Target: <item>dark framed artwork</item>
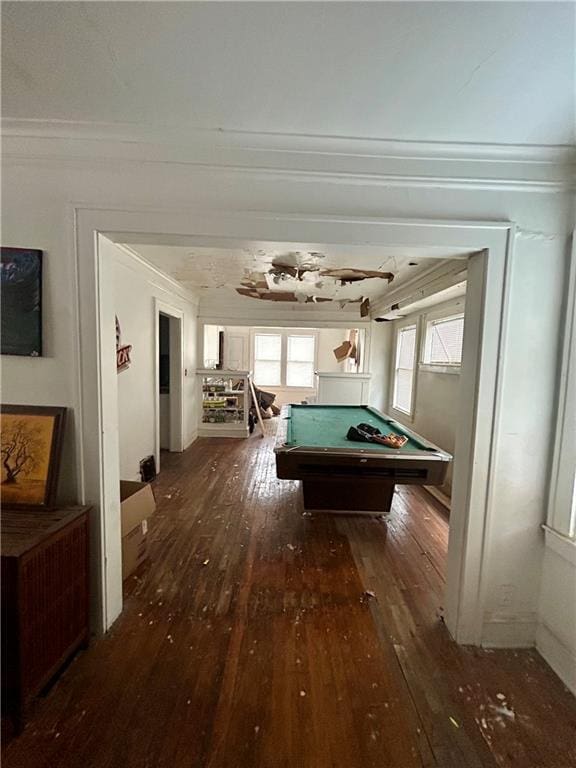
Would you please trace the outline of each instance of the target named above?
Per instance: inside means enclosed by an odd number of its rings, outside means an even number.
[[[1,469],[0,498],[2,505],[8,508],[37,509],[50,509],[55,505],[61,456],[66,407],[48,407],[2,404],[0,408],[0,435]]]
[[[42,355],[42,250],[2,247],[0,251],[0,277],[1,321],[0,350],[1,354],[37,357]]]

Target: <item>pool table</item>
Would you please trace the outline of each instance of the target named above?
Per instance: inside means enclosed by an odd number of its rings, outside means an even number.
[[[362,513],[384,516],[390,511],[395,484],[441,485],[444,481],[452,456],[388,416],[369,406],[325,405],[285,405],[281,411],[275,447],[277,475],[279,479],[298,479],[302,481],[305,510]],[[393,433],[408,436],[408,441],[401,449],[393,449],[379,444],[350,441],[346,437],[349,427],[368,422],[385,434]]]

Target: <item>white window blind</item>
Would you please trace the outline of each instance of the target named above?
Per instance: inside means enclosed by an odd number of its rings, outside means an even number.
[[[254,380],[257,385],[273,385],[280,386],[282,383],[282,336],[279,334],[254,334]]]
[[[414,371],[416,340],[416,325],[401,327],[397,333],[396,359],[395,372],[393,406],[398,409],[409,414],[411,413],[414,376]]]
[[[316,345],[317,337],[315,333],[295,332],[291,329],[266,332],[264,330],[255,332],[253,338],[254,359],[253,363],[254,381],[257,386],[275,386],[301,388],[313,388],[316,356]]]
[[[307,388],[314,387],[315,337],[302,335],[288,335],[287,341],[286,386]]]
[[[423,362],[430,365],[457,366],[461,365],[464,322],[464,314],[432,321],[427,324],[424,358]]]

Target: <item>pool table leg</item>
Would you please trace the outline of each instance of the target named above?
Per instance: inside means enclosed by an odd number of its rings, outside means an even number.
[[[314,511],[363,513],[385,517],[390,512],[394,491],[394,482],[374,478],[356,480],[332,478],[330,479],[307,479],[302,481],[304,507],[306,511]]]

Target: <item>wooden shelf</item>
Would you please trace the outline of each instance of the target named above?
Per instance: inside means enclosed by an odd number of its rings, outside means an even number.
[[[202,370],[197,372],[202,379],[200,390],[200,421],[198,430],[199,436],[248,437],[249,433],[248,424],[248,402],[245,397],[248,391],[248,372],[211,370]],[[221,402],[231,399],[235,399],[236,405],[214,405],[212,401]],[[242,383],[242,389],[231,389],[233,382]],[[219,416],[227,415],[234,420],[216,420]],[[214,388],[223,386],[226,388],[214,391]],[[206,420],[207,413],[214,420]]]

